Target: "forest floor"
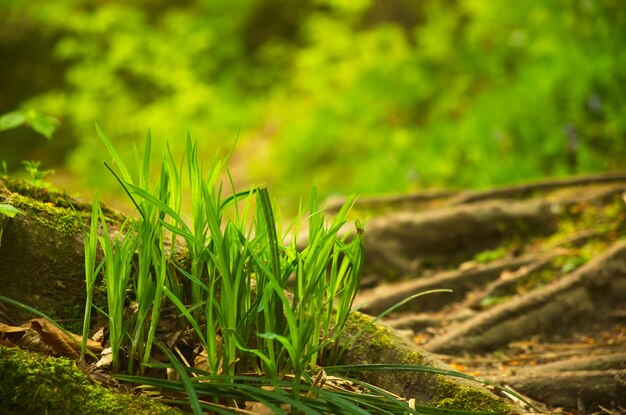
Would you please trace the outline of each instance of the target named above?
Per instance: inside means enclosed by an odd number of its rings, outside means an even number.
[[[386,313],[382,321],[453,368],[506,387],[525,396],[550,414],[626,414],[626,172],[601,175],[540,182],[486,191],[461,192],[443,191],[359,199],[351,214],[355,218],[365,218],[365,262],[360,291],[354,303],[364,312],[376,316]],[[5,227],[0,258],[0,288],[9,297],[75,317],[75,324],[82,322],[84,286],[75,282],[84,280],[83,225],[70,222],[64,196],[37,189],[35,198],[41,202],[34,211],[15,220],[24,226]],[[89,204],[73,203],[79,212],[72,212],[88,221]],[[409,297],[433,290],[441,290],[418,297],[387,313],[390,308]],[[23,199],[18,193],[5,192],[15,203]],[[330,203],[327,209],[330,213],[342,203]],[[0,308],[0,318],[8,316]]]
[[[366,265],[360,293],[355,303],[370,315],[378,315],[408,296],[434,289],[451,289],[452,293],[433,293],[415,299],[385,316],[384,321],[457,370],[504,385],[534,400],[550,413],[573,414],[626,414],[626,233],[626,174],[612,174],[543,182],[479,192],[436,192],[363,199],[356,204],[355,217],[369,217],[366,226]]]

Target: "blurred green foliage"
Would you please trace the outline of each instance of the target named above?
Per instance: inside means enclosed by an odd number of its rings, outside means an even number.
[[[31,111],[14,111],[0,115],[0,132],[8,130],[22,126],[26,126],[32,128],[36,132],[42,135],[47,139],[50,140],[56,129],[59,122],[53,117],[30,110]]]
[[[218,146],[227,151],[241,130],[233,163],[236,177],[244,181],[269,181],[275,195],[299,196],[317,176],[322,191],[341,193],[389,192],[437,186],[478,187],[571,173],[620,169],[626,152],[626,9],[622,0],[553,0],[518,2],[494,0],[188,0],[173,2],[162,0],[63,0],[9,0],[0,2],[0,53],[7,64],[1,66],[0,114],[17,108],[32,109],[60,118],[62,125],[55,136],[57,158],[39,157],[46,163],[64,163],[89,184],[98,183],[103,175],[95,166],[103,155],[92,124],[97,120],[123,150],[132,151],[131,141],[141,140],[149,127],[156,139],[169,140],[175,151],[189,130],[213,156]],[[9,132],[0,136],[1,159],[10,161],[39,158],[22,152],[52,143],[10,139]],[[17,129],[13,134],[28,134],[29,130]]]

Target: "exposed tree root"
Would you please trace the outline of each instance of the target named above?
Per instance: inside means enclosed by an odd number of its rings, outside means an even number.
[[[364,310],[373,315],[378,314],[410,295],[436,288],[451,288],[455,293],[424,296],[409,303],[385,319],[386,323],[403,332],[430,351],[460,354],[482,351],[483,357],[441,357],[446,361],[476,369],[489,379],[504,379],[498,370],[486,371],[480,368],[482,359],[497,367],[500,357],[514,352],[517,344],[539,345],[545,341],[576,338],[586,332],[591,336],[615,336],[607,327],[626,325],[626,209],[625,205],[626,173],[617,173],[529,184],[482,192],[465,192],[443,200],[410,203],[400,199],[395,203],[404,204],[405,213],[381,206],[382,217],[372,219],[366,227],[368,271],[382,280],[378,286],[361,291],[356,304],[366,303]],[[624,356],[614,348],[606,351],[597,339],[583,349],[575,345],[563,344],[561,349],[511,362],[510,370],[515,370],[514,388],[534,399],[573,411],[582,405],[591,413],[623,407],[614,397],[621,384],[612,371],[624,370]],[[560,374],[564,382],[572,375],[571,389],[584,390],[593,395],[580,398],[571,390],[565,398],[550,400],[538,381],[553,382],[552,373]],[[409,276],[405,281],[389,282],[388,276]],[[483,354],[498,349],[497,353]]]
[[[457,192],[445,190],[436,190],[432,191],[427,191],[416,193],[366,197],[359,197],[356,202],[355,207],[361,210],[369,210],[382,208],[386,209],[391,207],[395,210],[413,206],[416,204],[426,203],[449,198],[457,194]],[[328,201],[326,204],[326,212],[338,212],[346,201],[341,197],[340,199]]]
[[[582,413],[586,413],[587,408],[591,409],[599,405],[606,404],[613,406],[626,406],[626,370],[591,370],[587,371],[534,372],[508,376],[495,377],[490,379],[500,384],[507,385],[530,396],[534,399],[555,407],[563,407],[577,409]]]
[[[549,191],[570,187],[591,185],[596,184],[622,182],[626,181],[626,172],[615,172],[561,179],[551,180],[493,189],[485,191],[469,191],[461,193],[450,200],[449,204],[464,204],[496,199],[510,199],[527,197],[532,196],[534,192]]]
[[[366,227],[367,272],[385,276],[415,275],[420,268],[421,262],[432,263],[441,263],[458,260],[484,250],[496,247],[509,235],[526,235],[530,230],[546,234],[553,230],[556,216],[560,212],[560,208],[542,200],[514,202],[491,201],[476,205],[466,205],[443,208],[439,210],[414,213],[396,213],[369,221]]]
[[[499,278],[495,279],[486,285],[484,289],[478,290],[472,294],[464,304],[468,307],[474,309],[481,309],[481,302],[490,297],[497,297],[510,294],[515,292],[515,287],[521,282],[530,277],[534,273],[546,268],[557,254],[550,254],[546,256],[538,258],[531,262],[522,266],[518,269],[508,269],[499,274]]]
[[[391,284],[383,284],[371,290],[365,291],[355,299],[355,305],[366,304],[360,310],[372,315],[380,314],[395,304],[410,296],[418,293],[441,288],[451,289],[453,293],[438,293],[425,296],[408,303],[398,310],[420,312],[440,309],[446,305],[461,301],[470,292],[496,279],[505,271],[514,271],[537,260],[536,256],[532,255],[518,258],[500,260],[484,265],[475,265],[470,269],[465,269],[441,272],[425,278],[419,278]]]
[[[446,199],[445,204],[452,205],[465,204],[497,199],[517,199],[530,197],[535,193],[552,191],[560,189],[598,184],[604,184],[626,182],[626,172],[615,172],[551,180],[545,180],[513,186],[509,186],[483,191],[468,191],[458,192],[446,190],[436,190],[402,194],[396,194],[381,196],[360,197],[356,203],[356,209],[388,209],[395,210],[405,208],[414,208],[416,204]],[[342,197],[341,199],[327,201],[326,208],[329,212],[338,211],[343,205],[345,201]]]
[[[564,278],[542,289],[514,299],[484,312],[437,337],[426,345],[427,350],[439,352],[469,351],[483,349],[492,349],[503,344],[538,333],[553,331],[564,325],[574,324],[599,311],[609,300],[618,301],[626,298],[626,241],[616,243],[613,248]]]
[[[626,351],[614,353],[571,357],[563,360],[559,360],[535,366],[530,366],[523,368],[524,372],[533,373],[543,373],[555,371],[585,371],[608,370],[612,369],[617,370],[626,370]]]
[[[384,388],[402,397],[413,398],[420,402],[444,408],[451,404],[460,409],[473,410],[484,410],[488,408],[508,414],[518,413],[514,406],[497,401],[491,392],[474,382],[427,372],[399,372],[389,370],[385,371],[366,371],[352,374],[353,376]],[[450,369],[437,359],[391,329],[377,324],[370,324],[372,318],[356,312],[348,323],[341,342],[348,347],[341,361],[347,364],[360,364],[364,363],[381,364],[401,364],[420,365],[440,369]]]
[[[84,254],[83,237],[90,220],[91,205],[85,203],[62,194],[35,187],[26,183],[8,178],[0,178],[0,203],[8,203],[23,212],[11,218],[0,215],[1,238],[0,243],[0,293],[6,296],[32,306],[54,318],[82,321],[85,300],[84,271]],[[6,305],[12,318],[20,322],[36,316],[17,307]],[[103,212],[109,220],[113,230],[123,219],[119,213],[113,211],[102,205]]]

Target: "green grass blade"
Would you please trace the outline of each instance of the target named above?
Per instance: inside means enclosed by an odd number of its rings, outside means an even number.
[[[258,193],[268,233],[267,235],[269,242],[269,247],[271,254],[270,268],[274,275],[279,279],[281,275],[280,270],[280,261],[279,244],[276,231],[276,225],[274,220],[274,216],[269,195],[265,187],[259,187],[257,193]]]
[[[207,339],[203,336],[203,332],[200,327],[200,326],[196,320],[182,302],[168,289],[164,286],[164,292],[169,300],[172,302],[192,326],[196,332],[202,344],[206,347],[207,343]]]
[[[323,368],[329,373],[335,373],[337,374],[346,373],[380,371],[410,372],[415,372],[432,373],[469,380],[491,386],[515,397],[530,406],[534,408],[525,398],[516,392],[489,381],[472,376],[458,371],[436,368],[428,366],[405,364],[356,364],[354,365],[344,365],[328,366]]]
[[[194,415],[202,415],[202,409],[199,402],[194,386],[191,381],[185,369],[182,365],[170,350],[159,342],[155,343],[159,348],[168,358],[174,368],[180,377],[189,400],[190,405]]]
[[[122,175],[123,180],[126,182],[132,183],[132,178],[127,169],[122,159],[114,146],[109,138],[100,127],[96,122],[95,127],[98,134],[102,142],[107,149],[110,155],[112,156],[115,163],[119,169]]]
[[[160,317],[161,304],[163,295],[163,290],[165,286],[167,267],[166,257],[163,251],[161,252],[159,265],[157,273],[156,288],[154,296],[154,302],[152,306],[152,314],[144,351],[144,355],[142,361],[145,365],[149,360]],[[163,249],[163,240],[162,239],[160,249]]]
[[[98,193],[96,190],[92,203],[90,229],[89,233],[84,236],[85,260],[86,301],[84,315],[81,348],[81,357],[84,357],[87,350],[87,343],[91,321],[91,311],[92,307],[93,291],[98,268],[95,266],[96,260],[98,241],[98,216],[99,208]]]
[[[188,234],[193,235],[191,231],[187,226],[184,221],[177,212],[165,203],[147,191],[131,183],[127,183],[126,185],[131,192],[136,194],[160,210],[164,212],[177,222],[181,229],[187,232]],[[170,224],[164,223],[165,226]]]
[[[139,212],[144,220],[147,220],[146,215],[141,207],[137,202],[128,189],[127,185],[117,174],[105,161],[104,163],[105,167],[109,170],[118,182],[120,184],[127,195]]]

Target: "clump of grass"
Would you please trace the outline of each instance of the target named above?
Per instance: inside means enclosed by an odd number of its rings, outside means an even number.
[[[308,218],[309,244],[303,251],[296,248],[297,228],[290,244],[282,244],[283,237],[266,188],[262,185],[238,193],[230,181],[230,196],[223,196],[223,186],[217,182],[226,162],[221,159],[205,173],[199,161],[197,146],[188,136],[186,158],[187,188],[183,188],[183,170],[168,150],[163,156],[159,181],[149,182],[151,141],[148,135],[143,157],[137,156],[138,176],[135,180],[106,135],[98,127],[98,133],[114,160],[116,168],[115,175],[137,208],[140,217],[126,223],[113,237],[95,198],[90,234],[85,240],[88,298],[84,322],[89,321],[95,275],[101,266],[107,291],[107,315],[115,371],[120,372],[124,361],[126,373],[136,373],[136,362],[142,368],[149,360],[161,309],[165,303],[173,304],[192,329],[195,337],[206,353],[210,375],[231,377],[251,370],[277,380],[293,374],[298,384],[305,372],[320,365],[320,352],[326,348],[332,349],[351,310],[352,300],[356,294],[363,249],[361,230],[351,239],[338,237],[353,199],[345,205],[331,223],[327,223],[319,206],[315,186],[312,192]],[[177,267],[170,261],[178,240],[184,241],[188,251],[190,265],[188,269]],[[191,222],[185,221],[181,213],[183,193],[191,196]],[[95,263],[97,244],[103,250],[104,258],[101,264]],[[130,298],[135,298],[135,309],[130,318],[126,315]],[[182,277],[188,290],[182,290],[178,278]],[[168,243],[172,247],[168,256],[163,248]],[[293,279],[293,292],[287,288]]]
[[[321,388],[325,365],[338,373],[368,370],[364,367],[333,366],[341,354],[338,340],[353,309],[352,304],[358,288],[363,256],[363,228],[357,221],[353,235],[339,237],[355,198],[349,199],[332,221],[327,221],[319,206],[316,187],[312,191],[307,215],[308,243],[304,249],[297,249],[298,226],[289,227],[292,238],[287,242],[264,185],[237,192],[222,158],[206,171],[199,161],[197,144],[187,137],[186,162],[177,163],[168,148],[162,156],[159,179],[153,183],[149,180],[152,142],[148,133],[143,157],[136,151],[137,177],[133,178],[104,131],[97,128],[100,138],[113,158],[116,170],[107,165],[137,208],[139,217],[128,221],[114,233],[99,206],[97,194],[94,198],[90,231],[85,239],[87,298],[83,336],[87,338],[96,276],[101,272],[107,289],[107,308],[99,311],[108,318],[113,370],[119,378],[176,392],[185,392],[194,414],[207,410],[219,413],[231,413],[240,401],[260,402],[275,413],[338,414],[399,413],[431,413],[432,408],[416,406],[374,386],[351,380],[367,392],[358,394]],[[156,334],[164,306],[173,306],[208,360],[204,371],[183,363]],[[174,368],[179,375],[179,381],[140,376],[148,368]],[[186,246],[188,267],[175,262],[178,241]],[[191,196],[191,220],[186,222],[181,211],[183,194]],[[154,362],[152,350],[155,344],[171,363]],[[229,195],[225,196],[220,174],[225,170],[228,175]],[[429,368],[402,366],[402,370],[433,370]],[[97,262],[98,245],[103,253],[102,262]]]

